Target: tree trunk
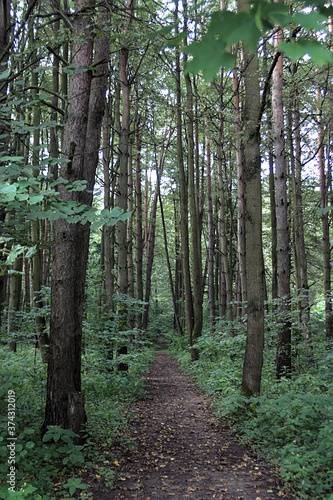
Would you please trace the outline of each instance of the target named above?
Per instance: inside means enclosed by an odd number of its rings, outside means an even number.
[[[302,167],[301,150],[300,121],[299,99],[298,90],[296,88],[294,95],[293,104],[294,118],[295,152],[295,188],[297,219],[297,227],[299,247],[301,288],[302,293],[301,300],[301,319],[303,327],[303,337],[308,350],[308,354],[311,358],[311,346],[310,348],[311,338],[310,311],[308,278],[307,265],[307,258],[305,244],[303,208],[302,186],[301,171]]]
[[[237,244],[239,268],[240,288],[239,300],[245,304],[246,302],[246,254],[245,231],[245,203],[244,160],[244,147],[242,139],[242,124],[239,94],[239,80],[234,70],[233,77],[234,101],[235,135],[236,135],[236,158],[237,166],[238,188],[238,213],[237,236]],[[241,310],[243,310],[243,306],[241,304]]]
[[[103,229],[104,259],[104,264],[105,302],[107,315],[109,319],[113,311],[114,278],[113,274],[114,260],[114,246],[112,241],[112,237],[114,234],[114,228],[108,225],[104,225]],[[110,118],[110,102],[108,102],[105,108],[103,123],[103,163],[104,185],[104,208],[110,211],[111,207],[111,193],[110,170],[110,131],[111,127]]]
[[[36,246],[36,250],[32,260],[32,283],[33,305],[35,309],[35,321],[38,344],[41,354],[42,362],[48,363],[48,352],[49,338],[47,332],[46,318],[38,312],[44,307],[41,294],[42,278],[42,249],[40,245],[41,236],[40,235],[40,222],[37,218],[36,220],[31,221],[31,244]],[[41,109],[39,105],[34,107],[33,114],[33,154],[32,158],[33,168],[33,175],[37,178],[40,172],[39,167],[40,124],[41,118]],[[38,72],[32,72],[31,80],[32,88],[32,99],[38,99]],[[31,25],[31,42],[33,45],[33,28]],[[34,58],[37,58],[37,54],[34,54]]]
[[[153,199],[150,217],[150,222],[148,234],[148,238],[146,252],[146,273],[145,296],[145,307],[143,317],[143,328],[145,331],[148,327],[149,313],[151,290],[151,282],[155,249],[156,220],[158,199],[160,186],[160,180],[163,172],[165,157],[168,146],[165,146],[165,149],[160,152],[157,168],[157,182]]]
[[[260,129],[259,119],[260,103],[259,78],[259,62],[257,54],[252,54],[243,46],[243,55],[245,66],[245,73],[244,136],[245,136],[244,151],[245,165],[244,169],[245,175],[245,203],[246,259],[247,305],[247,333],[245,355],[243,367],[242,392],[247,396],[260,394],[261,375],[263,362],[264,332],[264,267],[262,241],[262,207],[261,184]],[[249,4],[244,0],[238,0],[239,11],[248,10]]]
[[[181,241],[180,234],[181,232],[180,227],[180,223],[179,204],[174,193],[173,199],[174,205],[174,215],[175,237],[174,247],[175,251],[175,289],[176,309],[178,318],[180,318],[180,322],[182,326],[182,332],[184,329],[184,295],[183,283],[182,260],[181,246],[180,239]],[[177,327],[177,320],[175,315],[175,323],[175,327]]]
[[[192,336],[194,325],[194,315],[192,291],[191,283],[190,266],[189,233],[188,220],[189,220],[188,209],[187,181],[184,164],[182,138],[182,114],[181,91],[181,80],[180,78],[181,72],[179,51],[176,47],[176,68],[175,72],[176,86],[176,109],[177,131],[177,161],[179,173],[180,207],[180,228],[181,238],[182,260],[182,274],[184,287],[185,303],[186,322],[188,341],[189,346],[193,344]],[[175,13],[174,11],[175,22],[178,23],[178,0],[175,3]],[[176,24],[176,35],[178,32],[178,24]]]
[[[163,234],[165,250],[168,270],[169,280],[171,293],[174,312],[174,316],[177,329],[179,334],[183,336],[183,332],[178,313],[177,304],[174,285],[173,281],[171,265],[169,255],[168,245],[167,238],[167,232],[164,214],[164,212],[161,194],[159,188],[159,196],[161,215],[163,230]]]
[[[128,281],[128,295],[134,299],[134,274],[133,251],[133,220],[132,215],[127,219],[127,259]],[[128,170],[128,198],[127,211],[132,214],[133,212],[133,178],[132,155],[132,146],[130,143],[129,147]],[[132,330],[135,326],[135,319],[134,315],[130,312],[128,320],[128,327]]]
[[[9,286],[9,300],[8,305],[7,328],[7,334],[9,339],[8,346],[11,351],[16,352],[17,347],[17,343],[15,339],[17,332],[18,334],[19,326],[18,313],[20,309],[21,298],[22,284],[22,280],[23,258],[19,257],[14,260],[12,269],[12,273],[10,277]],[[14,334],[14,339],[9,338],[13,336]]]
[[[333,323],[331,291],[331,255],[329,229],[329,214],[327,209],[328,203],[328,185],[325,173],[324,135],[322,123],[322,111],[320,106],[318,112],[318,158],[319,174],[320,196],[320,207],[322,211],[321,217],[322,221],[323,255],[324,286],[325,308],[325,333],[326,339],[331,339],[333,336]],[[320,91],[318,88],[317,93],[317,98],[319,104],[320,102]]]
[[[214,254],[215,250],[213,213],[212,190],[211,161],[210,141],[208,127],[206,122],[206,156],[207,178],[207,199],[208,221],[208,291],[209,313],[210,326],[213,327],[215,323],[215,286],[214,281],[215,277],[214,268]]]
[[[135,179],[135,206],[136,218],[135,241],[135,259],[136,281],[136,299],[142,302],[143,300],[143,258],[144,244],[142,222],[143,217],[142,212],[142,189],[141,166],[141,148],[142,144],[139,118],[138,99],[138,89],[136,85],[136,97],[135,120],[135,139],[136,151],[135,164],[136,168]],[[140,309],[137,314],[136,325],[140,331],[142,327],[142,313]]]
[[[199,180],[195,175],[194,150],[194,127],[192,82],[189,73],[185,73],[187,119],[185,124],[187,136],[188,152],[187,160],[188,162],[188,188],[190,224],[191,248],[190,246],[191,260],[192,265],[191,268],[193,296],[193,302],[194,322],[192,331],[190,333],[191,358],[193,362],[198,359],[199,355],[198,349],[193,346],[198,338],[201,336],[203,324],[203,304],[202,281],[201,244],[201,238],[199,210],[199,202],[197,192],[197,187]],[[187,1],[183,0],[184,20],[184,27],[185,33],[187,28]],[[186,64],[186,55],[184,59]]]
[[[225,159],[223,147],[224,129],[224,113],[223,78],[223,71],[222,69],[220,80],[220,94],[219,98],[220,104],[220,115],[217,153],[218,157],[219,200],[218,223],[218,228],[219,248],[221,263],[221,272],[220,313],[221,317],[225,317],[225,309],[228,321],[233,321],[233,308],[232,304],[233,300],[232,279],[232,269],[229,265],[228,250],[227,224],[226,221],[226,183],[224,173],[224,169],[226,161]]]
[[[284,112],[282,92],[283,88],[283,55],[281,54],[278,59],[273,71],[272,80],[272,100],[273,122],[274,137],[273,142],[275,158],[275,171],[277,234],[277,275],[280,321],[278,328],[277,350],[276,363],[276,373],[278,380],[282,375],[290,376],[291,372],[291,334],[290,311],[290,248],[287,193],[287,176],[285,150],[284,127]],[[277,30],[274,39],[275,50],[278,50],[278,46],[284,39],[282,30]]]
[[[58,425],[63,428],[72,430],[78,434],[82,431],[86,420],[84,405],[84,397],[81,391],[81,351],[83,311],[90,228],[89,224],[71,224],[62,218],[55,223],[53,257],[50,332],[50,343],[45,418],[41,432],[46,433],[48,425]],[[104,112],[107,81],[107,62],[109,58],[109,37],[105,34],[96,39],[95,58],[99,63],[94,70],[94,77],[92,81],[92,68],[93,45],[91,20],[84,11],[93,7],[92,0],[76,0],[75,5],[76,15],[73,21],[73,62],[81,71],[70,76],[68,120],[65,128],[63,150],[69,162],[62,164],[61,176],[71,182],[83,179],[87,181],[86,191],[77,193],[68,192],[64,186],[59,186],[60,195],[63,200],[76,200],[89,206],[92,204],[93,190],[97,165],[102,121]],[[108,9],[100,6],[100,16],[108,17]]]
[[[0,62],[2,71],[6,71],[7,62],[9,57],[8,48],[8,44],[10,37],[10,20],[11,0],[0,0]],[[2,323],[3,307],[6,295],[7,277],[7,273],[0,273],[0,327]],[[6,149],[6,145],[8,141],[9,130],[6,130],[6,124],[2,122],[0,125],[0,152],[2,152]],[[0,89],[0,94],[1,102],[4,104],[3,98],[5,98],[7,91],[7,79],[1,80]],[[0,244],[0,265],[7,259],[3,254],[3,250],[4,244]],[[0,215],[0,223],[4,223],[5,219],[5,210],[1,208]]]

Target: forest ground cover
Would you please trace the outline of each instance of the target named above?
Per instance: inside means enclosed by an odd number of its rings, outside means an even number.
[[[39,351],[30,342],[20,343],[16,353],[9,351],[6,345],[0,347],[0,499],[25,498],[35,500],[46,500],[79,498],[92,499],[88,485],[83,479],[84,474],[99,479],[103,478],[104,484],[112,486],[115,474],[109,450],[111,444],[117,442],[124,451],[133,446],[133,440],[129,437],[128,422],[132,402],[144,395],[144,382],[142,374],[148,367],[154,353],[150,345],[141,341],[140,350],[135,349],[126,356],[126,362],[131,366],[127,373],[118,372],[112,369],[112,362],[108,360],[104,342],[96,342],[85,346],[83,357],[82,384],[85,396],[88,421],[85,444],[74,444],[74,432],[52,426],[41,441],[41,426],[43,422],[46,391],[47,367],[42,363]],[[16,408],[14,421],[16,442],[15,470],[15,492],[9,492],[7,483],[9,470],[7,441],[9,414],[7,410],[8,403],[8,391],[14,391]]]
[[[1,435],[0,439],[1,473],[0,498],[29,498],[34,500],[82,498],[146,498],[144,486],[154,495],[160,477],[169,496],[177,496],[177,489],[183,481],[181,497],[204,498],[197,481],[217,484],[216,490],[206,490],[214,498],[238,498],[233,486],[236,472],[238,485],[244,471],[244,485],[254,477],[256,485],[261,479],[254,456],[270,464],[271,470],[276,471],[292,492],[290,498],[332,500],[333,478],[333,395],[332,384],[333,358],[331,346],[322,339],[322,315],[313,313],[312,330],[312,358],[309,362],[307,348],[297,327],[297,321],[293,321],[293,371],[291,379],[283,378],[277,383],[275,375],[275,358],[276,330],[273,310],[267,316],[264,365],[261,397],[247,399],[240,395],[246,324],[241,321],[217,323],[212,331],[205,326],[205,334],[196,342],[201,355],[198,361],[191,362],[186,338],[171,332],[167,335],[170,355],[177,359],[184,375],[177,373],[174,360],[164,365],[159,357],[144,381],[144,375],[154,357],[154,346],[161,331],[167,331],[164,314],[155,317],[156,325],[147,340],[135,336],[132,330],[130,352],[122,359],[130,366],[127,373],[117,372],[114,367],[119,360],[110,360],[110,349],[119,333],[115,331],[115,325],[104,324],[103,329],[99,321],[86,321],[82,364],[83,389],[88,417],[87,438],[85,445],[74,445],[72,432],[51,427],[42,444],[40,430],[43,420],[46,389],[46,365],[41,362],[39,350],[34,349],[33,327],[25,317],[26,340],[18,338],[18,353],[11,352],[5,344],[0,348],[1,400]],[[5,442],[7,419],[6,397],[9,390],[14,390],[17,396],[16,425],[18,439],[16,449],[17,473],[17,491],[9,497],[6,482],[8,449]],[[274,482],[264,487],[264,494],[277,495],[282,488],[274,490]],[[178,465],[179,485],[171,482]],[[193,378],[205,393],[206,398],[195,389]],[[187,476],[187,464],[192,464],[195,472]],[[259,493],[254,498],[278,498]],[[247,451],[235,444],[240,437]],[[180,439],[176,442],[173,430],[176,426]],[[155,447],[170,446],[169,453]],[[136,473],[128,469],[131,460]],[[200,466],[207,471],[200,473]],[[250,498],[248,489],[245,498]],[[213,410],[219,422],[214,419]],[[218,450],[223,450],[223,458]]]
[[[282,377],[280,381],[275,380],[275,367],[276,326],[273,321],[276,313],[272,312],[266,316],[266,330],[263,377],[260,397],[247,398],[240,395],[243,355],[245,348],[245,323],[222,321],[215,326],[214,332],[207,331],[197,342],[201,358],[193,364],[185,348],[183,339],[172,336],[171,354],[179,361],[181,369],[195,378],[199,386],[214,399],[214,408],[218,416],[232,427],[234,432],[242,438],[242,442],[250,447],[273,466],[277,467],[283,480],[294,492],[293,498],[306,499],[333,500],[333,395],[332,378],[333,360],[332,345],[322,341],[322,322],[319,315],[313,314],[311,359],[308,349],[303,340],[301,330],[297,328],[297,322],[293,320],[293,371],[290,377]]]

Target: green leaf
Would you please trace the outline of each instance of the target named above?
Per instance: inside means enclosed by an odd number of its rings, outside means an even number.
[[[147,33],[146,36],[149,39],[153,39],[159,36],[160,35],[166,35],[170,34],[172,30],[176,27],[176,24],[173,23],[162,28],[161,29],[151,33]]]
[[[24,159],[24,157],[22,156],[0,156],[0,160],[3,162],[22,162]]]
[[[16,183],[9,185],[5,185],[1,187],[0,188],[0,192],[4,194],[7,194],[16,193],[17,188],[17,184]]]
[[[6,70],[0,73],[0,80],[3,80],[8,78],[10,74],[10,69],[6,69]]]
[[[43,193],[38,195],[30,196],[28,203],[31,205],[36,204],[42,201],[43,201],[44,197]]]
[[[36,254],[37,250],[37,245],[34,246],[30,248],[29,249],[26,253],[25,257],[27,258],[31,258],[32,256]]]
[[[315,11],[308,14],[300,13],[295,13],[293,16],[293,23],[300,25],[307,30],[311,31],[312,30],[323,30],[324,26],[321,24],[328,20],[325,16],[318,12]]]
[[[295,43],[291,43],[285,42],[279,45],[279,50],[283,51],[288,57],[293,60],[297,60],[302,58],[306,55],[312,59],[317,65],[322,66],[326,64],[333,64],[333,55],[330,51],[325,49],[322,44],[315,40],[309,40],[305,38],[301,38]]]
[[[176,47],[188,36],[188,32],[186,30],[186,32],[184,31],[176,37],[171,40],[167,41],[165,45],[166,48],[172,48]]]

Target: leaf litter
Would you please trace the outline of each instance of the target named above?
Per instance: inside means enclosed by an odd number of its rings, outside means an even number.
[[[131,425],[131,438],[135,438],[136,446],[125,451],[112,445],[110,452],[116,457],[116,480],[113,489],[103,487],[99,484],[93,495],[94,500],[121,499],[157,500],[162,499],[184,499],[203,500],[207,499],[228,500],[269,500],[290,498],[276,472],[260,461],[252,451],[242,446],[230,430],[215,418],[211,405],[211,399],[199,391],[192,378],[181,373],[178,368],[176,361],[171,359],[166,351],[159,351],[149,372],[146,376],[146,394],[144,399],[136,404]]]

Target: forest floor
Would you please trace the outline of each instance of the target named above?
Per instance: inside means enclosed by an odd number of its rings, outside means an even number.
[[[212,400],[198,390],[192,378],[179,372],[176,361],[172,360],[166,351],[158,351],[155,360],[146,376],[147,381],[145,398],[136,404],[131,425],[131,435],[137,439],[135,448],[125,453],[116,448],[111,449],[113,457],[112,467],[118,469],[114,489],[102,487],[101,483],[91,484],[94,500],[123,499],[156,500],[168,498],[173,499],[188,499],[202,500],[214,498],[218,500],[234,499],[257,500],[269,500],[285,498],[293,498],[286,493],[276,473],[265,466],[252,451],[242,446],[234,435],[215,418],[211,405]]]

